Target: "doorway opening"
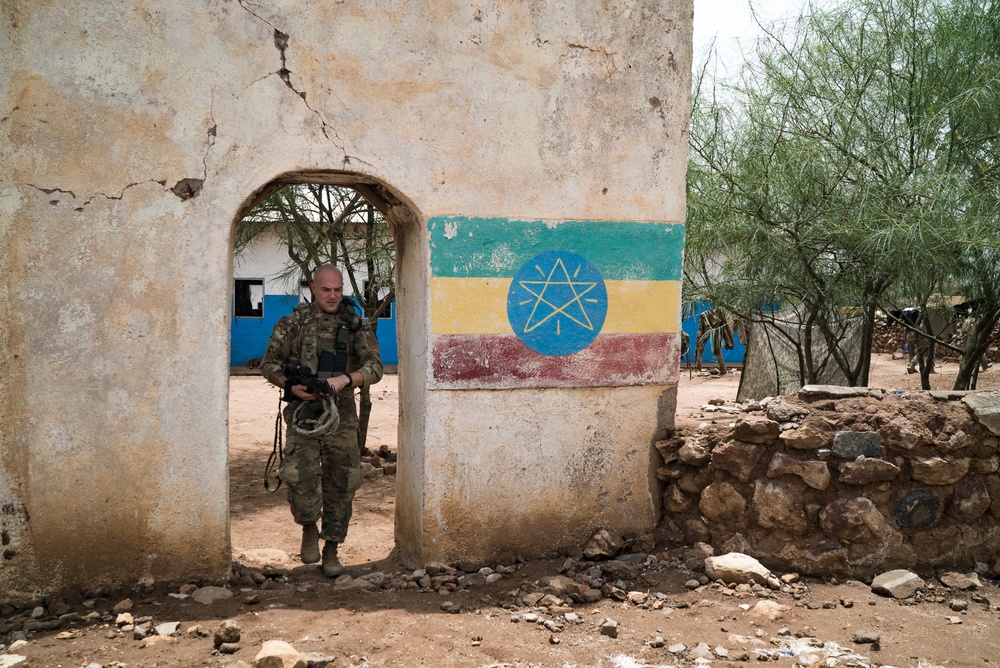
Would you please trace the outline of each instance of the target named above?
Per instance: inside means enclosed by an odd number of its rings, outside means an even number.
[[[345,306],[364,317],[378,337],[384,371],[381,382],[354,392],[359,419],[358,439],[365,478],[357,492],[346,541],[340,546],[339,557],[346,567],[357,571],[384,570],[396,556],[396,489],[406,487],[398,458],[407,415],[406,402],[401,402],[412,367],[408,346],[397,345],[416,316],[408,311],[405,284],[413,279],[403,250],[418,238],[418,216],[412,206],[386,185],[370,177],[354,173],[317,171],[287,174],[267,184],[248,199],[234,220],[232,251],[229,426],[230,530],[234,561],[250,568],[301,569],[322,578],[319,567],[303,565],[298,555],[302,528],[292,520],[284,484],[273,494],[264,487],[265,464],[273,448],[276,430],[284,430],[283,422],[276,423],[281,391],[262,378],[257,368],[275,324],[294,309],[313,300],[308,286],[318,265],[335,263],[344,273]],[[273,472],[268,483],[273,488],[278,482]]]

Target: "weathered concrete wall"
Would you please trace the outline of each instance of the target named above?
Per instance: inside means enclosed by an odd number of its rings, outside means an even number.
[[[649,472],[649,445],[666,426],[675,379],[668,356],[640,380],[607,382],[634,386],[605,394],[595,382],[565,385],[558,393],[558,413],[535,401],[523,425],[539,425],[531,444],[512,425],[523,397],[534,400],[550,392],[440,386],[432,363],[431,224],[438,217],[682,224],[690,70],[691,2],[479,3],[386,1],[321,3],[213,1],[86,3],[68,12],[57,4],[14,0],[0,8],[0,174],[0,504],[4,546],[0,587],[9,594],[41,587],[225,574],[229,559],[226,457],[227,367],[231,233],[234,220],[254,192],[281,175],[320,171],[348,173],[387,186],[398,200],[402,412],[398,537],[413,558],[460,553],[480,535],[455,520],[484,506],[479,495],[526,481],[563,500],[579,487],[579,536],[598,525],[624,523],[638,531],[651,525],[656,510],[651,486],[632,490]],[[538,447],[559,454],[597,450],[609,464],[558,469],[526,477],[510,467],[531,461],[525,454],[482,462],[477,479],[467,468],[484,442],[492,453]],[[439,472],[450,457],[466,477],[459,496]],[[490,507],[499,515],[524,499],[506,491]],[[618,468],[619,487],[580,479]],[[535,524],[539,530],[567,526],[559,517]],[[635,401],[634,420],[613,411]],[[524,554],[543,550],[540,544],[525,544]],[[588,425],[601,437],[587,443]]]
[[[1000,421],[1000,393],[915,392],[900,396],[877,389],[806,386],[797,397],[745,403],[746,412],[730,427],[713,427],[656,444],[666,462],[657,472],[666,485],[663,500],[666,524],[689,541],[709,542],[718,549],[748,553],[771,567],[819,576],[841,575],[869,578],[892,567],[931,571],[938,568],[969,570],[978,562],[1000,567]]]

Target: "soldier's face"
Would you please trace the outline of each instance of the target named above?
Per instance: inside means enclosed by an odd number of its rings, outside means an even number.
[[[343,276],[337,271],[323,271],[316,274],[310,287],[314,297],[314,302],[319,310],[326,313],[337,313],[343,294]]]

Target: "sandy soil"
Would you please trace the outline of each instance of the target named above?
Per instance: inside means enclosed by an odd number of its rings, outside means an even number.
[[[181,621],[181,634],[166,644],[145,648],[128,633],[114,632],[114,622],[72,622],[34,635],[15,653],[29,657],[24,666],[229,666],[241,659],[251,664],[263,641],[282,638],[300,650],[335,657],[334,666],[568,666],[621,667],[694,665],[694,659],[646,644],[660,636],[667,647],[677,643],[726,647],[731,659],[709,661],[715,667],[755,662],[753,648],[777,650],[791,641],[786,634],[810,636],[857,652],[871,665],[983,666],[1000,660],[1000,592],[992,581],[976,592],[951,591],[940,585],[928,601],[909,605],[872,594],[868,585],[807,580],[796,591],[776,594],[775,600],[788,608],[776,620],[756,619],[739,606],[757,603],[757,598],[707,585],[692,591],[684,585],[694,574],[679,563],[677,553],[653,552],[658,561],[628,588],[665,596],[664,608],[654,610],[608,599],[574,608],[581,620],[556,631],[514,617],[528,609],[512,610],[511,591],[542,576],[557,574],[562,560],[541,560],[522,565],[499,581],[448,594],[408,590],[340,591],[314,567],[297,563],[298,527],[292,522],[282,491],[272,495],[262,488],[263,465],[271,449],[278,392],[258,377],[232,377],[230,399],[232,540],[235,560],[244,565],[273,568],[288,581],[278,589],[234,585],[235,598],[206,605],[167,596],[182,583],[159,583],[150,589],[109,593],[85,607],[80,596],[66,594],[63,601],[82,615],[94,610],[107,614],[126,595],[134,600],[133,616],[152,616],[154,623]],[[343,560],[355,577],[379,571],[391,574],[409,572],[393,553],[394,477],[366,481],[359,492]],[[703,409],[710,399],[733,400],[738,384],[738,373],[724,378],[682,372],[678,406],[679,425],[732,419]],[[395,446],[398,407],[396,377],[389,375],[373,391],[372,447]],[[210,638],[189,637],[183,630],[199,624],[213,632],[224,618],[234,618],[243,629],[242,649],[234,656],[218,655]],[[873,384],[889,389],[913,389],[917,378],[907,375],[902,361],[877,359]],[[862,629],[880,634],[880,646],[854,644],[851,638]],[[599,626],[609,616],[620,623],[617,639],[600,634]],[[934,387],[949,387],[955,365],[945,365]],[[1000,371],[990,370],[981,377],[982,387],[1000,386]],[[969,602],[967,612],[956,612],[947,607],[952,598]],[[774,663],[792,667],[796,660],[787,649]],[[441,606],[450,601],[461,613],[449,614]],[[541,621],[558,618],[542,611]],[[853,665],[841,656],[836,665]]]

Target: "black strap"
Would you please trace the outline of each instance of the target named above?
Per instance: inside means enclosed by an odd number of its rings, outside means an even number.
[[[275,423],[275,431],[272,451],[266,463],[264,475],[264,486],[265,490],[272,493],[277,491],[280,487],[282,483],[281,478],[274,474],[276,465],[280,470],[280,465],[283,461],[283,440],[281,398],[279,396],[278,410]],[[277,482],[273,486],[270,479],[272,475]]]

